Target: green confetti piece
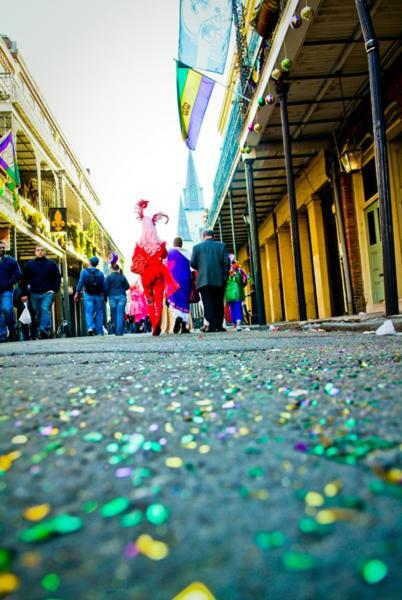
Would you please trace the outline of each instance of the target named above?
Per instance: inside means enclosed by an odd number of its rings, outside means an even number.
[[[152,504],[147,508],[146,513],[146,517],[149,522],[154,525],[159,525],[165,523],[168,519],[170,514],[168,508],[161,504]]]
[[[372,559],[365,563],[362,570],[362,574],[365,581],[369,584],[375,584],[381,581],[387,576],[388,572],[388,568],[386,564],[382,561],[378,559]]]
[[[316,533],[319,527],[318,523],[314,519],[307,517],[306,518],[302,518],[299,522],[299,528],[302,533],[309,534]]]
[[[97,432],[87,432],[83,437],[84,441],[97,443],[102,441],[104,436],[101,433]]]
[[[79,517],[73,516],[66,514],[60,514],[55,517],[52,521],[55,532],[61,534],[61,535],[75,532],[82,528],[84,522]]]
[[[124,497],[118,497],[107,503],[103,506],[100,510],[101,515],[106,518],[112,517],[122,513],[127,509],[130,503],[128,499]]]
[[[84,503],[82,508],[84,512],[88,514],[93,512],[97,509],[98,505],[98,502],[93,500],[91,500]]]
[[[121,522],[124,527],[132,527],[137,525],[141,523],[143,518],[142,512],[139,510],[135,510],[122,516]]]
[[[251,478],[259,478],[264,476],[264,471],[262,467],[253,467],[248,470],[248,476]]]
[[[119,449],[119,445],[116,443],[110,443],[106,446],[106,450],[110,453],[114,453],[118,451]]]
[[[12,554],[9,550],[4,548],[0,548],[0,572],[9,570],[12,560]]]
[[[50,519],[42,522],[32,527],[22,531],[19,535],[20,539],[25,542],[32,543],[43,541],[56,535],[62,535],[72,533],[81,529],[83,523],[80,518],[66,514],[62,514]]]
[[[57,591],[60,585],[60,578],[57,574],[53,573],[48,573],[41,581],[41,583],[42,587],[48,591],[52,592]]]
[[[278,548],[284,545],[285,540],[285,536],[279,531],[270,532],[266,531],[261,531],[256,533],[254,537],[254,541],[262,550],[266,550]]]
[[[194,440],[194,436],[192,434],[188,434],[181,437],[181,443],[182,445],[186,445],[193,441]]]
[[[259,532],[254,535],[254,540],[257,546],[263,550],[268,550],[271,548],[270,539],[270,534],[267,532]]]
[[[285,567],[288,571],[305,571],[310,570],[318,566],[318,560],[314,557],[308,554],[301,553],[297,552],[288,552],[283,555],[282,560]]]
[[[21,531],[19,535],[19,539],[24,542],[31,543],[39,542],[45,540],[51,536],[55,535],[55,532],[52,521],[45,521],[41,523],[25,530]]]

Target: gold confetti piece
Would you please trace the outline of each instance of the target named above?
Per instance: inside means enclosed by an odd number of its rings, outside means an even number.
[[[357,511],[357,510],[339,507],[332,507],[331,509],[318,511],[316,518],[317,521],[322,524],[327,524],[336,521],[351,521],[355,522],[364,523],[368,522],[368,518]]]
[[[13,462],[18,459],[21,455],[22,454],[18,451],[14,451],[4,455],[0,455],[0,471],[8,471],[12,465]]]
[[[242,437],[243,436],[249,435],[250,431],[247,427],[243,427],[239,428],[239,433]]]
[[[322,510],[317,513],[316,518],[317,522],[320,524],[325,525],[334,523],[336,521],[336,517],[334,511],[329,509],[327,510]]]
[[[80,391],[80,387],[74,387],[70,389],[68,393],[71,395],[79,392]]]
[[[324,503],[324,497],[320,494],[316,492],[312,491],[308,492],[305,498],[305,501],[307,505],[311,507],[315,507],[322,506]]]
[[[9,573],[5,572],[0,574],[0,594],[7,594],[12,592],[18,589],[20,585],[19,580],[13,573]]]
[[[0,458],[0,471],[8,471],[11,466],[13,461],[11,460],[10,455],[1,455]]]
[[[13,444],[23,444],[27,443],[28,439],[25,435],[16,435],[11,440]]]
[[[133,412],[142,413],[145,411],[145,408],[141,406],[135,405],[131,405],[130,407],[129,405],[129,410]]]
[[[216,599],[207,587],[201,582],[193,582],[171,600],[216,600]]]
[[[202,454],[208,453],[210,450],[210,446],[205,444],[199,447],[199,452]]]
[[[186,449],[188,449],[192,450],[197,448],[197,443],[194,441],[192,441],[188,443],[183,445]]]
[[[163,542],[153,539],[150,535],[144,534],[137,538],[135,543],[139,552],[144,555],[153,560],[161,560],[167,556],[169,551],[168,546]]]
[[[210,405],[212,401],[209,399],[204,399],[206,400],[202,400],[196,401],[196,404],[200,406],[206,406]]]
[[[269,498],[269,494],[267,490],[255,490],[257,491],[253,491],[249,492],[249,495],[251,498],[263,501],[267,500]]]
[[[166,466],[170,467],[171,468],[180,468],[183,464],[183,460],[179,457],[168,457],[165,462]]]
[[[28,568],[33,568],[37,566],[41,563],[42,558],[40,554],[36,552],[27,552],[21,555],[21,561],[22,565]]]
[[[335,496],[341,491],[342,487],[342,483],[338,480],[335,480],[325,485],[324,490],[325,495],[328,497],[333,497]]]
[[[49,504],[42,504],[40,505],[33,506],[25,510],[23,514],[25,518],[30,521],[39,521],[43,519],[50,512],[51,508]]]
[[[168,421],[165,425],[165,430],[167,433],[171,433],[175,430],[174,429],[171,423],[169,422]]]

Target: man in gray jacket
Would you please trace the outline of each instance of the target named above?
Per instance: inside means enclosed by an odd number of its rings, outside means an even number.
[[[209,324],[208,332],[223,331],[223,327],[224,305],[223,304],[225,287],[229,272],[230,264],[227,248],[223,243],[216,241],[212,230],[206,230],[203,234],[203,242],[195,245],[192,252],[191,263],[191,267],[197,271],[197,288],[200,292],[204,308],[204,315]]]

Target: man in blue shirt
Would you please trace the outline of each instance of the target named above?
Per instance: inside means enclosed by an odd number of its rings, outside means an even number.
[[[16,340],[15,323],[15,319],[13,305],[13,287],[21,278],[21,272],[16,260],[5,253],[6,249],[4,242],[0,241],[0,342],[7,341],[7,328],[8,330],[8,338],[11,342]]]
[[[29,292],[32,307],[38,324],[39,336],[42,339],[50,338],[52,323],[51,309],[56,295],[59,290],[61,281],[61,275],[58,267],[56,263],[46,257],[46,250],[42,245],[37,245],[35,249],[35,258],[27,262],[23,269],[21,284],[21,301],[24,302],[28,300],[28,294]]]
[[[96,256],[89,259],[90,266],[82,270],[74,298],[76,302],[79,300],[81,290],[84,289],[84,306],[86,321],[88,335],[92,336],[96,330],[98,335],[103,335],[103,305],[106,300],[105,293],[105,278],[103,273],[97,267],[99,260]]]

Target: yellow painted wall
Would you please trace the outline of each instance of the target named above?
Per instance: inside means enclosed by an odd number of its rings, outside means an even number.
[[[391,201],[394,241],[398,293],[400,308],[402,310],[402,143],[400,139],[402,131],[402,120],[398,119],[387,131],[390,177]],[[353,176],[353,189],[358,228],[359,247],[361,256],[364,291],[367,312],[383,311],[384,303],[374,304],[372,293],[367,233],[364,210],[371,204],[365,201],[362,175],[356,172]],[[363,165],[372,159],[374,154],[372,146],[364,155]]]

